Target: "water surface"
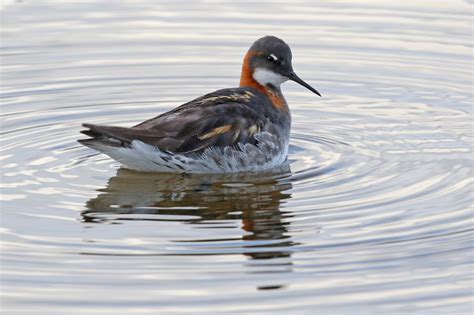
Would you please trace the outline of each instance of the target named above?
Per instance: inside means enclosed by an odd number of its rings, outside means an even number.
[[[470,2],[392,1],[196,2],[62,2],[29,0],[4,3],[2,10],[2,89],[1,93],[2,229],[2,314],[149,314],[198,313],[338,314],[376,313],[471,314],[473,282],[472,183],[472,20]],[[264,174],[227,176],[146,174],[120,169],[117,163],[77,143],[81,122],[131,126],[212,90],[238,85],[242,56],[254,40],[269,33],[285,39],[293,49],[295,71],[324,95],[322,99],[290,81],[283,88],[294,118],[288,167]]]

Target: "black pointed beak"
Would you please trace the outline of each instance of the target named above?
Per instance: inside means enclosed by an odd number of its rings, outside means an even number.
[[[305,87],[316,94],[321,97],[321,94],[315,89],[308,84],[300,78],[297,76],[295,72],[290,72],[287,76],[289,79]]]

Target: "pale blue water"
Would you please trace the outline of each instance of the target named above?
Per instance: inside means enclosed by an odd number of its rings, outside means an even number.
[[[8,1],[2,5],[1,159],[2,163],[1,254],[1,314],[194,314],[225,313],[306,314],[469,314],[473,313],[472,150],[472,7],[469,2],[394,1],[192,2],[78,2],[32,1]],[[254,40],[267,34],[279,36],[292,46],[295,71],[324,95],[320,98],[291,82],[283,87],[293,115],[289,170],[254,176],[189,176],[136,173],[120,169],[114,161],[76,143],[82,122],[130,126],[213,90],[238,85],[242,56]]]

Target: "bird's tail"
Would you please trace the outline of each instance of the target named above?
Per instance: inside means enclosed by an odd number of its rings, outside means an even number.
[[[130,141],[124,137],[121,137],[117,131],[121,129],[126,129],[119,127],[111,127],[84,123],[82,127],[89,128],[80,132],[90,137],[91,138],[76,140],[81,144],[94,149],[101,151],[106,147],[126,147],[130,145]]]

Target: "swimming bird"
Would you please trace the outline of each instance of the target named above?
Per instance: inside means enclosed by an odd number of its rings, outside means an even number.
[[[271,169],[285,162],[288,152],[291,123],[291,116],[289,108],[280,88],[281,84],[288,80],[295,81],[321,97],[320,93],[296,75],[292,66],[292,53],[289,46],[282,40],[274,36],[265,36],[254,42],[244,57],[239,87],[222,89],[202,96],[151,119],[145,121],[131,128],[83,123],[87,130],[80,131],[92,138],[77,140],[82,144],[109,156],[127,168],[139,171],[202,173],[252,172]]]

